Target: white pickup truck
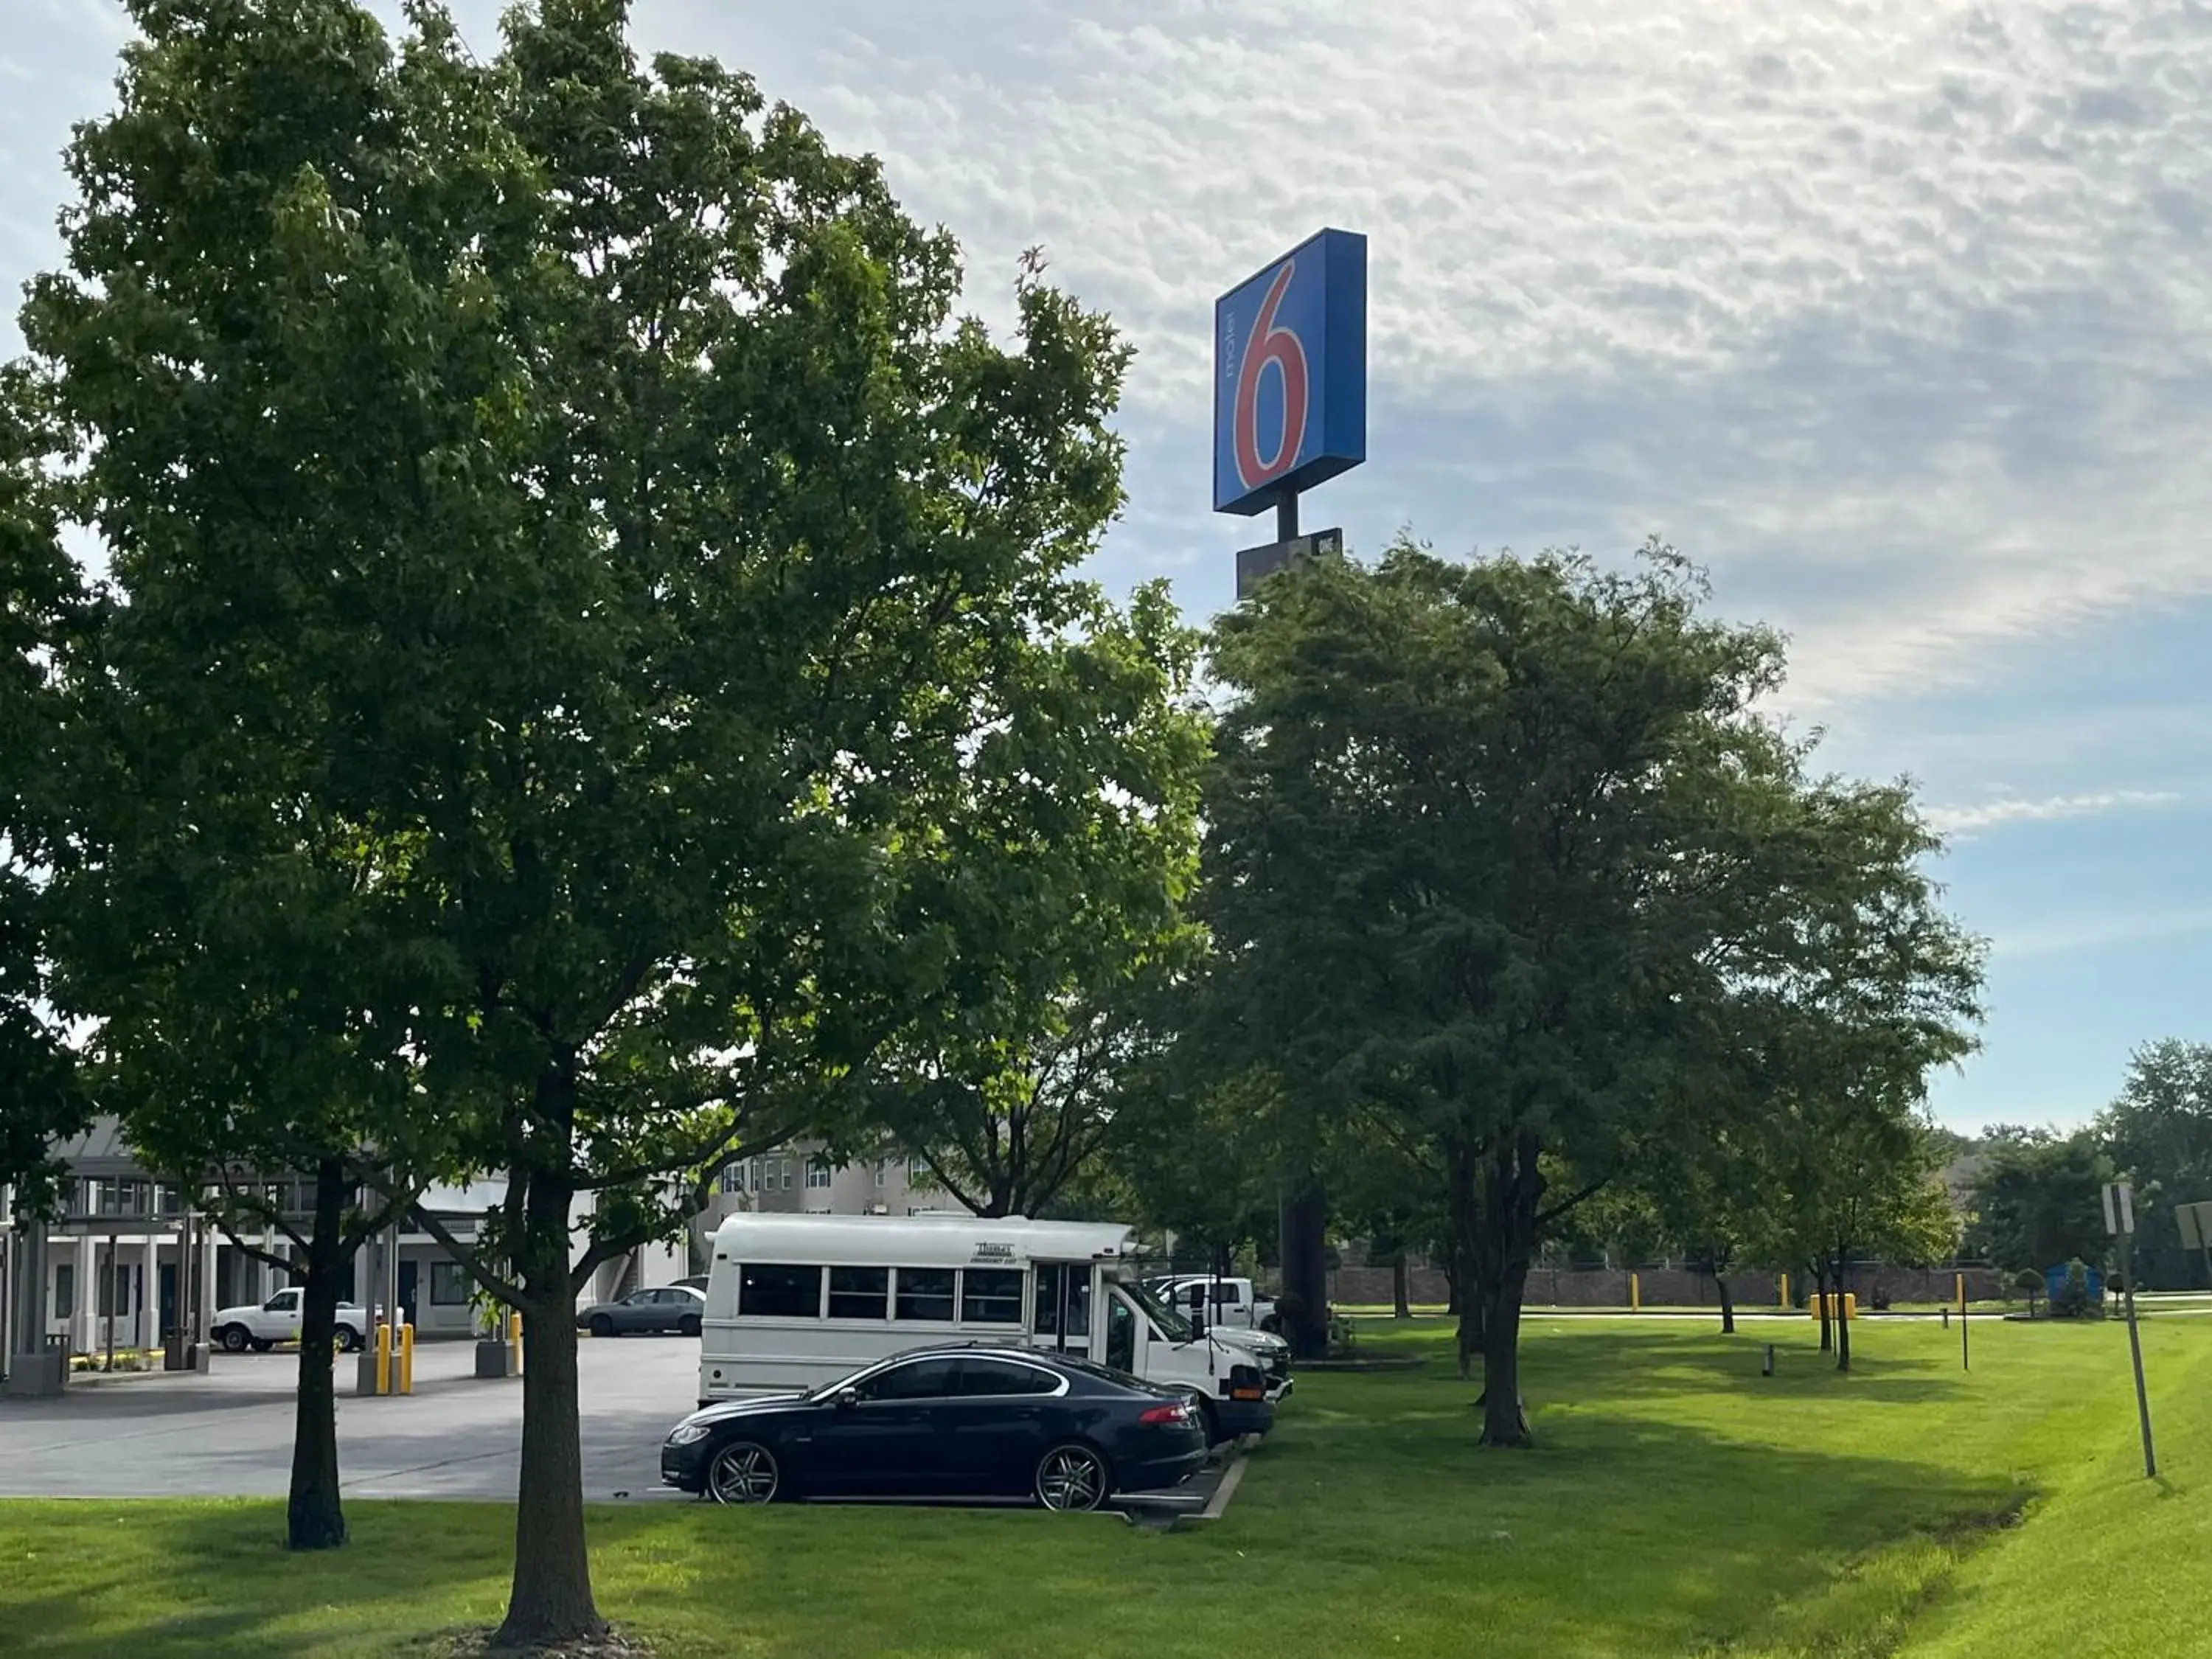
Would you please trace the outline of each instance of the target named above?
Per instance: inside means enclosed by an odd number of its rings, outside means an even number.
[[[303,1290],[295,1287],[279,1291],[265,1303],[221,1309],[215,1315],[210,1327],[214,1340],[228,1352],[265,1351],[277,1343],[299,1340],[302,1319]],[[372,1324],[368,1314],[358,1305],[343,1302],[337,1310],[336,1342],[341,1351],[350,1352],[361,1347]]]
[[[1156,1293],[1186,1312],[1203,1311],[1207,1324],[1275,1332],[1279,1325],[1273,1301],[1257,1291],[1249,1279],[1193,1274],[1174,1276],[1147,1281]]]

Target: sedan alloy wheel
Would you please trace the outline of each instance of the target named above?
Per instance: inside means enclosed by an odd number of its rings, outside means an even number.
[[[1104,1463],[1097,1452],[1081,1445],[1066,1445],[1048,1452],[1039,1464],[1036,1484],[1036,1497],[1048,1510],[1074,1512],[1096,1510],[1108,1494],[1108,1477]]]
[[[775,1458],[766,1448],[752,1442],[736,1442],[718,1452],[709,1468],[707,1483],[708,1492],[718,1503],[725,1504],[757,1504],[774,1501],[781,1479]]]

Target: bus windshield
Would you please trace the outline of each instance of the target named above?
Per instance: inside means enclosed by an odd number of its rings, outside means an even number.
[[[1118,1287],[1146,1313],[1165,1337],[1177,1344],[1193,1340],[1195,1334],[1188,1320],[1181,1313],[1158,1297],[1150,1287],[1139,1282],[1124,1281]]]

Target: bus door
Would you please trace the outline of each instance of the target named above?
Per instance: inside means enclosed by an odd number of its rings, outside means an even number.
[[[1035,1268],[1035,1297],[1031,1328],[1038,1346],[1091,1357],[1094,1264],[1085,1262],[1036,1262]]]

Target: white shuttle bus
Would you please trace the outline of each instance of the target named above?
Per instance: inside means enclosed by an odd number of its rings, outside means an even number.
[[[714,1235],[702,1326],[699,1401],[815,1388],[908,1347],[958,1340],[1030,1345],[1080,1355],[1157,1384],[1188,1389],[1202,1400],[1216,1437],[1266,1431],[1291,1384],[1287,1344],[1267,1332],[1200,1327],[1142,1285],[1133,1231],[1121,1225],[938,1214],[908,1217],[744,1213],[730,1216]]]

